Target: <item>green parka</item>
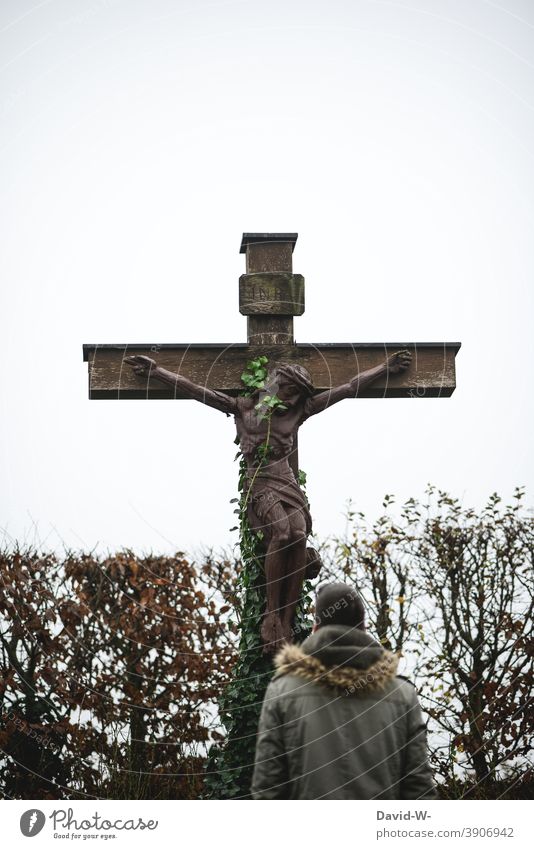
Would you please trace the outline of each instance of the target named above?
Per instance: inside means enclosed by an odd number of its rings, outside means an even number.
[[[427,757],[426,729],[414,686],[407,680],[396,675],[398,655],[384,649],[366,631],[346,626],[327,625],[320,628],[300,646],[286,644],[275,658],[276,672],[266,691],[258,732],[252,794],[254,799],[431,799],[437,796]]]

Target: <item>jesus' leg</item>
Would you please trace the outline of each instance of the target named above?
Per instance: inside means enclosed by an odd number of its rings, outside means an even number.
[[[290,543],[288,549],[289,555],[286,566],[286,573],[282,591],[283,605],[281,617],[283,631],[285,639],[291,642],[293,638],[292,628],[296,608],[301,592],[305,576],[307,559],[306,550],[306,523],[303,514],[298,510],[293,510],[289,515],[290,529]]]
[[[288,554],[291,535],[290,523],[285,509],[279,502],[270,507],[268,514],[269,532],[270,540],[265,557],[266,611],[261,628],[261,637],[268,650],[272,651],[283,641],[284,633],[281,620],[282,592],[284,578],[287,573]]]

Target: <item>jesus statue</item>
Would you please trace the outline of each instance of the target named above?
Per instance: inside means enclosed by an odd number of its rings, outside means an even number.
[[[253,532],[262,531],[265,557],[266,608],[261,627],[261,637],[266,652],[273,652],[285,641],[292,642],[292,628],[295,611],[305,577],[315,576],[312,549],[306,548],[306,540],[312,529],[312,521],[306,498],[289,463],[298,429],[304,421],[346,398],[352,398],[380,377],[405,371],[410,365],[411,353],[403,349],[390,356],[380,365],[357,374],[348,383],[315,394],[311,376],[302,365],[291,363],[279,363],[270,369],[263,389],[250,396],[234,397],[194,383],[187,378],[158,366],[153,359],[140,355],[128,356],[124,360],[137,374],[170,385],[184,395],[234,417],[241,451],[247,463],[246,494],[247,515]],[[280,400],[268,417],[258,409],[265,394]],[[262,462],[258,464],[258,449],[267,446]]]

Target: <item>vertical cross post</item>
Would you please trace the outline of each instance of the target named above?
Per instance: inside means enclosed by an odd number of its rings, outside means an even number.
[[[240,300],[240,312],[247,316],[247,340],[250,345],[286,345],[294,343],[293,328],[293,316],[302,314],[304,310],[304,277],[292,274],[292,255],[298,234],[294,233],[243,233],[240,252],[246,254],[246,274],[242,275],[239,282]]]
[[[246,273],[239,279],[239,300],[240,312],[247,317],[247,340],[250,345],[268,347],[293,345],[295,341],[293,333],[293,316],[304,313],[304,277],[292,273],[292,256],[298,233],[244,233],[239,251],[246,254]],[[298,444],[295,436],[294,448],[289,460],[292,470],[298,480]]]

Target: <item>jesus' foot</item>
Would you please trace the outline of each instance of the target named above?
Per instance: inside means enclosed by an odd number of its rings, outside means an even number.
[[[284,633],[279,615],[275,612],[268,612],[264,617],[261,628],[261,637],[264,644],[264,653],[268,654],[277,650],[284,640]]]

